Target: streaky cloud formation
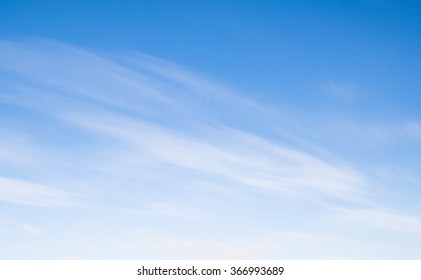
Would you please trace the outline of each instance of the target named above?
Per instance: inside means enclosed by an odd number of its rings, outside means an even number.
[[[15,203],[27,205],[42,206],[56,206],[71,205],[69,196],[66,192],[55,187],[48,186],[17,180],[5,178],[0,177],[0,200]]]
[[[326,139],[317,144],[314,140],[338,126],[338,121],[319,116],[326,123],[320,124],[310,116],[259,103],[179,65],[140,53],[103,53],[88,51],[59,42],[38,40],[0,41],[0,111],[0,200],[11,209],[4,219],[19,220],[20,228],[36,236],[57,232],[63,230],[47,222],[49,214],[43,212],[43,207],[54,207],[69,222],[56,250],[50,248],[49,257],[97,258],[101,255],[91,254],[87,248],[103,247],[103,257],[134,258],[163,257],[180,258],[289,258],[326,258],[381,257],[383,240],[375,240],[378,231],[387,231],[397,243],[406,234],[413,238],[420,232],[421,217],[417,210],[405,209],[388,202],[387,187],[379,174],[356,160],[350,160]],[[353,99],[351,89],[330,82],[327,89],[329,93],[350,103]],[[342,250],[331,249],[317,255],[306,253],[300,242],[309,246],[340,245]],[[35,208],[43,218],[25,220],[19,213],[22,206]],[[419,137],[419,124],[413,122],[402,126],[401,132]],[[361,136],[361,131],[372,131],[373,124],[359,123],[355,139],[374,136]],[[90,240],[97,229],[108,233],[102,240]],[[356,227],[367,233],[366,238],[353,231]],[[420,256],[414,247],[406,257]],[[138,251],[146,245],[149,255]],[[230,242],[234,235],[241,235],[236,242]],[[400,241],[404,247],[412,247],[404,241]],[[286,240],[297,240],[287,246]],[[97,225],[95,230],[86,225]]]

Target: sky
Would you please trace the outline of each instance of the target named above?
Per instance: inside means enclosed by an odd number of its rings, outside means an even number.
[[[0,259],[417,259],[421,258],[421,67],[421,5],[414,1],[371,0],[343,1],[182,1],[0,1]]]

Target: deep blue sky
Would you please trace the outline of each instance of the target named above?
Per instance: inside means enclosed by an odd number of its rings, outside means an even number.
[[[360,100],[360,110],[366,114],[379,114],[393,113],[394,109],[411,114],[418,110],[420,87],[417,82],[420,72],[421,27],[420,4],[415,1],[316,1],[224,1],[62,1],[55,3],[48,1],[1,1],[0,36],[4,38],[14,38],[24,36],[36,36],[60,40],[82,46],[104,50],[137,50],[186,65],[234,85],[266,102],[290,102],[300,106],[309,106],[320,100],[320,96],[314,89],[320,81],[331,80],[355,84],[362,90],[364,98]],[[325,103],[319,103],[323,110],[329,108]],[[384,94],[384,92],[399,92],[399,94]]]
[[[416,1],[0,1],[0,258],[106,258],[111,259],[232,258],[295,259],[328,258],[421,258],[421,196],[421,5]]]

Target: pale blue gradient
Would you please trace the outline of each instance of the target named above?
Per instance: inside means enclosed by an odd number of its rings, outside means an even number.
[[[225,1],[210,2],[142,1],[134,3],[65,1],[55,6],[48,1],[1,2],[0,36],[0,259],[59,259],[63,258],[102,259],[225,259],[229,258],[326,259],[348,258],[367,259],[404,259],[421,257],[420,157],[421,153],[420,40],[419,6],[411,2],[377,1],[327,1],[316,4],[304,1],[285,1],[281,4],[264,1],[229,4]]]

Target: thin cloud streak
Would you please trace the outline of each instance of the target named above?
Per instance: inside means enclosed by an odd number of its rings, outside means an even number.
[[[68,193],[55,187],[32,183],[19,180],[0,177],[0,200],[5,202],[21,204],[25,205],[38,206],[69,206],[73,204]]]
[[[79,113],[68,119],[69,121],[84,127],[91,131],[99,132],[119,140],[144,154],[153,156],[155,160],[206,173],[211,173],[234,182],[250,186],[289,193],[299,193],[304,190],[326,195],[340,197],[344,199],[353,199],[358,192],[363,193],[363,188],[366,183],[362,174],[350,168],[342,168],[336,167],[317,158],[284,146],[271,143],[255,135],[230,129],[221,129],[214,132],[223,139],[229,139],[233,141],[217,145],[164,128],[145,123],[141,121],[121,117],[117,115],[83,115]]]
[[[421,217],[413,216],[405,214],[399,213],[395,213],[389,210],[358,209],[342,209],[342,218],[344,218],[348,221],[354,222],[382,229],[397,231],[408,232],[417,234],[421,233]]]
[[[346,85],[332,82],[329,82],[322,86],[322,87],[326,92],[332,96],[341,100],[347,104],[350,105],[348,104],[354,103],[353,102],[355,98],[355,91],[356,91],[354,87],[350,85]]]

